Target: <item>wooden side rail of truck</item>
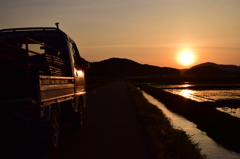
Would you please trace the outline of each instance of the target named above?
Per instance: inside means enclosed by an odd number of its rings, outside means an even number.
[[[41,27],[37,28],[17,28],[0,30],[0,70],[1,74],[0,83],[0,111],[6,111],[10,112],[11,117],[17,119],[18,121],[33,122],[35,126],[38,125],[44,127],[43,140],[47,148],[53,149],[57,148],[59,144],[60,121],[68,121],[72,122],[74,127],[80,127],[82,124],[82,113],[83,109],[86,105],[86,86],[84,76],[84,70],[89,66],[81,57],[74,41],[66,34],[57,28],[47,27]]]

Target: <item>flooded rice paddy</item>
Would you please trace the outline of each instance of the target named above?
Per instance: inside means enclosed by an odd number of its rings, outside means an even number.
[[[143,94],[146,99],[151,103],[155,105],[160,109],[162,110],[166,117],[168,117],[171,121],[174,127],[177,128],[183,129],[188,135],[192,136],[192,138],[195,142],[199,143],[199,147],[202,149],[202,153],[207,155],[207,158],[210,159],[240,159],[240,154],[238,153],[232,152],[227,150],[219,145],[210,138],[207,136],[205,132],[203,132],[197,128],[197,125],[191,122],[182,116],[175,113],[174,113],[165,107],[165,105],[160,102],[159,101],[143,91],[142,92]]]
[[[226,107],[221,107],[219,108],[215,108],[218,110],[222,112],[227,113],[233,116],[234,117],[240,118],[240,108],[236,108]]]
[[[224,100],[240,100],[240,84],[193,84],[189,84],[185,83],[187,84],[173,85],[172,85],[150,84],[150,86],[157,88],[162,89],[167,92],[168,92],[188,98],[198,102],[218,102]],[[225,105],[227,106],[221,107],[216,109],[222,112],[224,112],[236,117],[240,118],[240,108],[233,107],[230,105]]]

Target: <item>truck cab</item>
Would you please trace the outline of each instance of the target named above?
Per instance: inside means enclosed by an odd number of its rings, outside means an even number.
[[[86,87],[84,71],[89,67],[88,63],[81,57],[76,44],[69,36],[58,28],[50,27],[37,27],[33,28],[16,28],[0,30],[0,68],[1,72],[0,87],[0,110],[10,112],[9,114],[18,121],[28,122],[29,121],[33,122],[41,127],[42,125],[42,130],[45,130],[43,137],[47,148],[54,149],[58,147],[60,128],[61,121],[68,121],[72,122],[73,126],[79,128],[82,124],[82,114],[83,110],[86,106]]]

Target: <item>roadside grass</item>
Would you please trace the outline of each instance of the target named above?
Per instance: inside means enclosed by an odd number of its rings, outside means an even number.
[[[163,114],[161,110],[154,105],[150,104],[144,97],[138,89],[131,83],[127,82],[129,89],[136,107],[137,112],[138,116],[138,120],[141,124],[143,129],[148,135],[151,141],[153,150],[154,150],[158,159],[201,159],[206,158],[206,155],[201,154],[201,150],[198,145],[198,143],[196,143],[192,140],[191,136],[187,135],[183,130],[175,129],[172,127],[171,123],[167,117]]]

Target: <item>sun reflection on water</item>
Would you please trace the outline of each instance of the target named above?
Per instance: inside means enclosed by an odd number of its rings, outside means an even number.
[[[192,85],[186,84],[185,84],[181,87],[187,88],[185,87],[190,87]]]
[[[182,90],[178,93],[181,95],[187,98],[190,98],[191,100],[191,97],[194,92],[195,91],[184,89],[186,90]]]
[[[191,99],[198,102],[213,102],[223,100],[228,100],[230,99],[239,100],[240,96],[240,90],[199,90],[181,89],[164,89],[165,91],[182,96],[186,97],[187,98]]]
[[[240,96],[240,85],[238,84],[231,84],[233,85],[226,84],[222,85],[218,84],[214,85],[210,85],[213,87],[209,87],[208,88],[209,84],[202,84],[196,85],[197,84],[192,85],[191,83],[183,83],[185,84],[173,85],[155,85],[154,87],[163,89],[164,91],[168,92],[185,97],[186,98],[193,100],[197,102],[215,102],[223,100],[238,100],[239,102]],[[215,108],[219,111],[230,114],[234,117],[240,118],[240,108],[232,108],[231,105],[225,107]],[[196,89],[196,87],[194,86],[199,86],[206,89]],[[236,85],[236,88],[232,87]],[[217,88],[214,87],[217,86]],[[193,86],[194,88],[191,87]]]

